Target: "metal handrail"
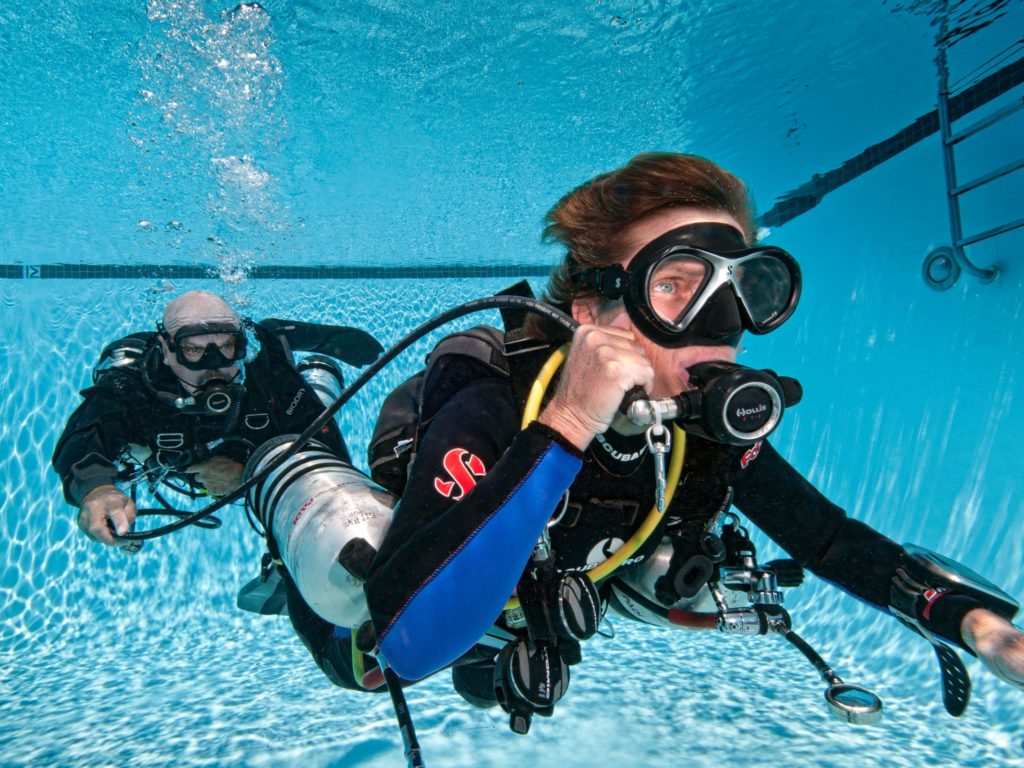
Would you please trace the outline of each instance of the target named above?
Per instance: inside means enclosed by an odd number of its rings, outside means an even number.
[[[956,187],[949,191],[951,195],[959,196],[963,194],[993,181],[1014,171],[1024,167],[1024,157],[1019,159],[991,172]]]
[[[938,54],[936,58],[939,80],[939,100],[938,107],[950,224],[953,244],[952,249],[955,258],[968,273],[987,283],[993,281],[999,272],[995,267],[982,268],[972,263],[968,258],[964,250],[964,240],[957,187],[955,161],[953,149],[951,122],[949,111],[949,91],[946,35],[948,14],[943,19],[938,38]]]
[[[964,247],[1024,226],[1024,219],[1018,219],[1018,220],[990,229],[969,237],[964,238],[957,243],[960,247]]]
[[[1008,117],[1024,107],[1024,96],[1021,96],[1014,102],[992,113],[957,133],[944,140],[944,143],[951,146],[957,144],[990,126]]]

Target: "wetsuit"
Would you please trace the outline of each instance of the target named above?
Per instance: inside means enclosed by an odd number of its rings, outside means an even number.
[[[322,349],[358,366],[371,362],[381,350],[375,339],[357,329],[269,320],[254,326],[262,349],[245,367],[245,396],[232,426],[229,416],[187,415],[158,399],[152,389],[178,393],[178,383],[158,352],[148,359],[152,388],[146,385],[142,375],[143,360],[103,372],[95,385],[81,392],[84,400],[69,419],[51,461],[62,480],[66,500],[77,507],[92,489],[118,480],[117,461],[126,447],[133,444],[150,450],[153,469],[171,468],[168,477],[184,488],[196,488],[194,476],[180,471],[193,462],[187,459],[203,455],[205,445],[219,438],[230,438],[214,451],[244,465],[255,447],[278,435],[301,433],[324,409],[319,397],[292,364],[291,348],[312,351]],[[350,663],[341,664],[338,645],[335,628],[323,621],[306,605],[289,577],[285,575],[290,621],[319,666],[333,681],[352,687]],[[338,425],[331,419],[316,438],[345,461],[351,461]],[[140,334],[142,340],[151,340],[151,334]],[[341,679],[332,671],[341,668]]]
[[[159,352],[125,367],[109,369],[102,374],[95,385],[82,391],[84,401],[72,414],[57,444],[51,463],[62,479],[65,498],[76,507],[93,488],[114,483],[119,478],[116,463],[128,445],[142,446],[151,455],[150,462],[170,471],[169,477],[186,486],[194,486],[194,478],[180,470],[207,457],[205,446],[216,439],[229,438],[214,451],[244,465],[254,448],[277,435],[301,433],[324,409],[315,392],[294,368],[290,354],[278,336],[256,324],[256,333],[262,346],[259,353],[245,365],[245,393],[237,417],[209,415],[187,415],[159,399],[153,390],[179,393],[179,385],[170,369],[159,361]],[[318,439],[346,460],[350,458],[339,429],[333,422],[327,424]],[[148,362],[151,387],[146,384],[140,367]]]
[[[459,665],[481,654],[475,643],[496,620],[529,560],[542,529],[562,506],[564,492],[570,493],[564,515],[549,531],[559,570],[590,570],[640,526],[654,502],[653,462],[641,437],[624,437],[608,431],[582,453],[551,428],[536,422],[520,432],[523,394],[516,381],[531,380],[550,350],[508,358],[514,376],[495,375],[478,366],[433,418],[421,442],[392,525],[372,565],[366,591],[382,657],[404,678],[419,679],[458,660]],[[689,436],[681,481],[662,524],[630,562],[648,557],[667,530],[683,546],[728,499],[805,568],[880,609],[888,607],[891,581],[902,547],[860,522],[850,519],[792,468],[766,440],[751,448],[730,447]],[[962,646],[958,626],[965,612],[978,604],[956,598],[931,615],[929,629]],[[456,667],[456,688],[462,671],[466,699],[482,698],[491,681],[487,668]]]

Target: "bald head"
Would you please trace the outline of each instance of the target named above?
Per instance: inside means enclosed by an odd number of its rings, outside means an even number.
[[[241,321],[232,308],[221,297],[206,291],[196,290],[179,295],[167,305],[163,317],[164,332],[159,338],[165,364],[169,367],[187,392],[191,393],[207,381],[218,378],[231,380],[241,372],[236,362],[245,356],[244,334]],[[210,368],[204,363],[201,368],[189,364],[198,364],[211,346],[217,347],[223,367]],[[183,342],[176,335],[184,329],[187,337]],[[179,354],[185,357],[181,360],[177,359]]]
[[[184,293],[171,301],[164,310],[163,325],[169,335],[173,338],[177,331],[184,327],[206,324],[231,324],[241,329],[240,319],[231,307],[220,297],[207,291],[197,290]]]

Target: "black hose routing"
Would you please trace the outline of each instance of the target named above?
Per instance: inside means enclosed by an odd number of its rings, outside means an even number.
[[[261,482],[286,461],[300,451],[346,403],[382,369],[415,342],[439,327],[458,318],[481,311],[506,308],[524,310],[545,316],[563,327],[571,334],[579,326],[574,320],[553,306],[535,299],[511,295],[499,295],[472,300],[448,310],[423,323],[404,337],[390,349],[385,352],[345,389],[338,398],[319,415],[295,440],[291,445],[236,489],[200,510],[176,521],[152,530],[127,533],[118,537],[123,540],[138,541],[158,538],[204,520],[227,505],[245,496],[250,489]]]

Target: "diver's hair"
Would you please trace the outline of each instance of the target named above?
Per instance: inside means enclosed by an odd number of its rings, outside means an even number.
[[[566,310],[573,300],[594,293],[576,283],[576,276],[583,270],[613,263],[622,257],[619,238],[626,227],[661,209],[676,207],[699,208],[730,214],[741,225],[745,241],[750,245],[755,239],[755,214],[745,184],[737,177],[708,160],[699,156],[673,153],[644,153],[634,157],[623,167],[596,177],[566,194],[546,215],[543,241],[563,244],[568,251],[550,276],[544,300]],[[555,324],[532,312],[526,321],[529,335],[558,338],[566,334]]]

